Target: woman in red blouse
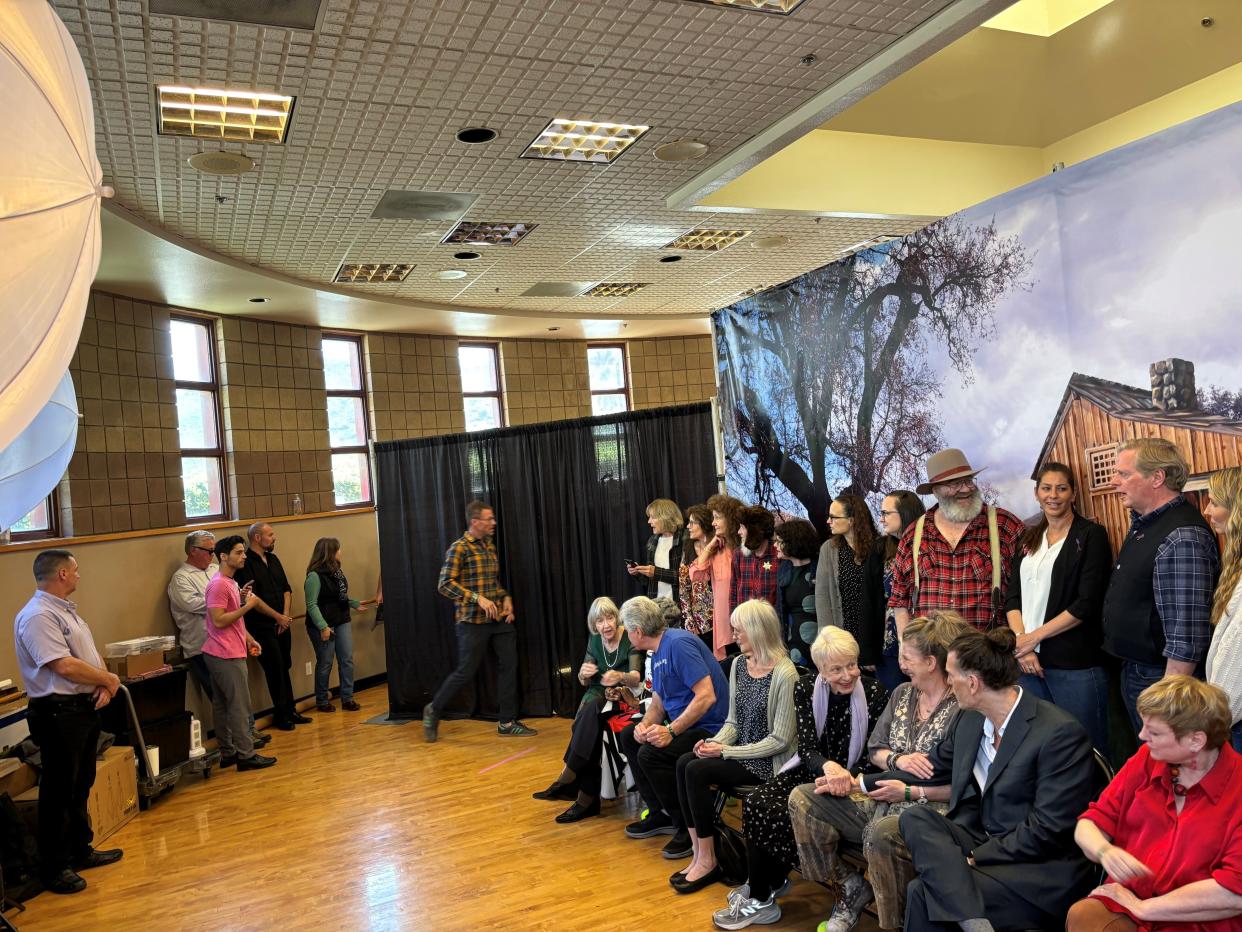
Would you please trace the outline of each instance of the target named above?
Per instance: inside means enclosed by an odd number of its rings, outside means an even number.
[[[1136,707],[1144,725],[1139,735],[1144,743],[1077,823],[1075,838],[1087,858],[1104,866],[1108,880],[1071,908],[1067,921],[1067,932],[1132,932],[1225,932],[1242,928],[1242,777],[1242,759],[1228,743],[1232,721],[1227,695],[1220,689],[1184,674],[1165,678],[1142,692]]]

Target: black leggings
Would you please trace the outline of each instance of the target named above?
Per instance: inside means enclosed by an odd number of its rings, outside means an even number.
[[[603,708],[608,701],[601,697],[581,704],[572,725],[570,741],[563,759],[566,765],[576,774],[579,792],[596,798],[600,794],[601,772],[602,734],[606,719],[616,713],[614,709],[604,713]]]
[[[784,862],[767,851],[753,840],[747,838],[747,849],[748,879],[750,889],[750,896],[762,902],[768,900],[776,889],[784,883],[794,865]]]
[[[698,758],[690,751],[679,758],[676,767],[677,790],[682,812],[689,824],[700,838],[715,837],[715,789],[729,790],[739,786],[754,785],[762,782],[739,761],[721,758]]]

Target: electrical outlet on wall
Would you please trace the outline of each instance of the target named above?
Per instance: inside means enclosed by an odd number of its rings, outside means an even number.
[[[313,671],[313,666],[311,661],[307,661],[305,665],[305,671],[306,675],[312,675]]]

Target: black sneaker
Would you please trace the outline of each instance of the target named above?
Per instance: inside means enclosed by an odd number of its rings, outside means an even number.
[[[693,847],[691,839],[687,830],[683,828],[677,831],[672,838],[664,847],[662,851],[663,857],[667,859],[678,859],[689,857],[693,852]]]
[[[252,731],[250,736],[252,741],[252,745],[256,749],[266,746],[271,740],[271,736],[262,732]]]
[[[65,868],[54,876],[43,878],[42,883],[44,889],[57,894],[70,894],[80,892],[87,887],[86,881],[71,869]]]
[[[536,730],[525,725],[519,721],[515,720],[507,723],[497,725],[497,732],[499,736],[518,737],[529,737],[537,734]]]
[[[672,835],[677,832],[672,819],[662,811],[651,812],[649,809],[641,819],[626,826],[625,833],[629,838],[640,839],[661,835]]]
[[[86,853],[74,859],[72,863],[73,870],[77,872],[114,863],[122,859],[123,855],[122,849],[109,849],[101,850],[92,848]]]
[[[277,760],[275,757],[265,756],[256,754],[248,758],[238,758],[236,764],[238,771],[261,769],[269,767],[275,764]]]
[[[237,761],[236,755],[222,755],[219,765],[222,768],[233,767]]]
[[[314,722],[313,718],[294,712],[289,720],[295,725],[308,724]]]

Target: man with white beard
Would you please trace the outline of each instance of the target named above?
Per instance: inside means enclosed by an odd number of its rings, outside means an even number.
[[[1018,517],[1002,509],[985,505],[974,478],[980,471],[972,468],[961,450],[949,448],[931,455],[927,464],[928,481],[916,487],[919,495],[933,494],[938,502],[921,518],[909,526],[899,542],[894,561],[890,600],[899,637],[910,619],[934,609],[948,609],[958,612],[979,631],[1006,624],[1003,607],[1009,569],[1025,525]]]

